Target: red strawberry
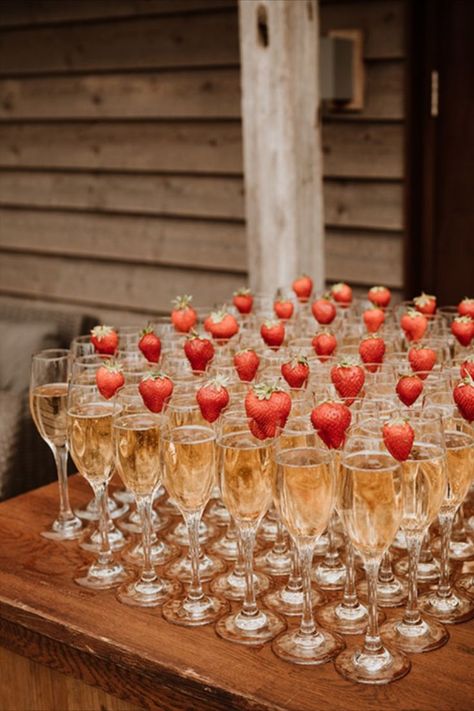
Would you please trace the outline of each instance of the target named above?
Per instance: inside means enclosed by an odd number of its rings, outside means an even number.
[[[408,359],[414,372],[425,371],[431,371],[435,364],[437,359],[436,351],[430,348],[412,346],[408,353]],[[426,372],[419,376],[424,380],[427,376]]]
[[[290,300],[276,299],[273,305],[274,311],[276,315],[279,319],[285,320],[289,320],[292,316],[294,311],[294,304]]]
[[[352,301],[352,290],[350,286],[345,283],[337,283],[331,287],[331,293],[334,300],[344,306],[348,306]]]
[[[466,297],[459,303],[457,307],[459,315],[464,316],[469,316],[474,320],[474,299]]]
[[[460,367],[460,372],[461,378],[465,378],[469,375],[470,377],[474,379],[474,354],[466,358],[463,362]]]
[[[101,325],[91,329],[91,343],[94,345],[95,351],[101,354],[105,354],[114,355],[118,346],[119,340],[117,332],[110,326]]]
[[[150,325],[142,331],[138,346],[140,350],[147,360],[148,362],[157,363],[160,357],[161,351],[161,339],[154,333],[153,329]]]
[[[416,341],[421,339],[427,330],[428,322],[425,315],[420,312],[411,309],[401,317],[400,324],[408,341]]]
[[[169,400],[172,394],[174,387],[172,380],[165,374],[161,372],[154,371],[144,377],[140,382],[138,388],[144,404],[152,413],[160,413],[165,405]]]
[[[322,331],[315,335],[312,340],[312,345],[316,354],[321,362],[325,362],[334,352],[337,346],[337,340],[335,336],[328,331]]]
[[[326,297],[322,297],[313,302],[311,307],[314,318],[318,321],[319,324],[326,325],[330,324],[334,319],[336,315],[336,308],[333,302],[332,302]]]
[[[248,314],[252,311],[253,301],[253,296],[250,289],[246,288],[242,288],[233,293],[233,304],[241,314]]]
[[[171,313],[171,320],[177,332],[188,333],[195,325],[197,321],[197,314],[190,304],[193,296],[187,295],[179,296],[173,301],[173,309]]]
[[[386,349],[385,342],[382,338],[374,336],[369,336],[360,342],[359,347],[359,353],[363,362],[367,364],[371,364],[367,368],[370,372],[374,372],[378,369],[376,364],[382,364]]]
[[[463,418],[470,422],[474,421],[474,379],[469,375],[456,385],[453,391],[453,398]]]
[[[234,356],[234,365],[240,380],[244,382],[250,382],[254,379],[260,363],[260,358],[254,350],[250,349],[237,352]]]
[[[396,391],[399,398],[407,407],[411,406],[416,401],[423,390],[423,381],[416,375],[405,375],[400,378],[396,386]]]
[[[261,335],[264,341],[271,349],[276,350],[282,345],[285,337],[285,329],[283,323],[276,320],[274,321],[265,321],[260,330]]]
[[[458,316],[451,322],[451,331],[461,345],[465,347],[469,346],[474,336],[474,321],[468,316]]]
[[[401,419],[395,419],[384,424],[382,428],[383,439],[386,447],[394,459],[400,461],[404,461],[409,458],[414,441],[415,433],[408,421]]]
[[[191,365],[192,370],[196,372],[204,372],[214,356],[214,347],[211,341],[206,338],[201,338],[193,331],[184,344],[184,351],[187,358]]]
[[[377,332],[384,322],[385,320],[385,314],[383,310],[377,307],[371,308],[365,310],[363,314],[363,320],[365,325],[368,332],[373,333]]]
[[[122,368],[120,364],[114,361],[107,361],[96,370],[96,382],[98,390],[105,399],[111,399],[115,394],[117,390],[123,386],[125,381]]]
[[[291,360],[291,361],[281,364],[281,372],[288,385],[292,388],[302,388],[306,386],[309,375],[309,365],[306,357],[300,356]]]
[[[387,287],[383,286],[375,286],[368,290],[368,298],[375,306],[385,308],[389,305],[391,298],[391,292]]]
[[[211,423],[215,422],[219,417],[223,409],[226,408],[229,402],[229,393],[225,386],[227,380],[218,376],[199,388],[196,394],[196,399],[204,419]]]
[[[265,383],[260,383],[249,391],[245,399],[245,407],[247,416],[251,419],[250,428],[255,437],[260,439],[273,438],[277,433],[277,428],[283,428],[291,410],[291,398],[289,394],[278,388],[278,386]]]
[[[239,325],[234,317],[230,314],[223,310],[221,311],[214,312],[206,320],[207,327],[213,338],[221,340],[228,340],[234,336],[239,330]]]
[[[308,301],[313,289],[313,282],[311,278],[306,275],[302,275],[293,281],[292,288],[297,297],[299,302],[304,303]]]
[[[436,297],[423,292],[420,296],[414,298],[413,301],[415,305],[416,310],[423,314],[428,315],[433,315],[436,311]]]
[[[350,425],[352,417],[350,410],[345,404],[329,401],[325,401],[316,406],[311,413],[311,421],[314,428],[327,447],[333,449],[338,449],[344,444],[346,431]]]
[[[332,382],[341,398],[345,399],[347,405],[350,406],[361,390],[365,381],[365,374],[362,367],[349,361],[342,361],[340,364],[333,366],[330,373]]]

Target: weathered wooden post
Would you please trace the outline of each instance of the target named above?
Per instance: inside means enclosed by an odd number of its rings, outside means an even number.
[[[240,0],[240,38],[242,73],[242,106],[249,276],[251,287],[265,293],[272,293],[277,285],[289,284],[299,274],[305,272],[312,276],[317,290],[324,287],[324,249],[319,107],[319,29],[317,0]]]

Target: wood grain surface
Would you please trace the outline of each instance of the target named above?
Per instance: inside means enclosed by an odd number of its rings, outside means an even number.
[[[182,629],[166,623],[158,610],[141,610],[125,607],[116,601],[113,592],[95,593],[78,588],[72,580],[75,570],[85,561],[75,542],[59,544],[40,538],[39,532],[48,525],[57,509],[57,485],[53,484],[0,504],[0,644],[7,649],[145,709],[209,711],[239,710],[306,711],[326,710],[401,711],[471,711],[474,688],[472,670],[474,651],[474,622],[450,627],[451,638],[447,646],[430,654],[414,656],[411,674],[399,682],[380,688],[352,684],[339,677],[330,663],[310,670],[286,664],[274,657],[268,645],[258,649],[248,649],[219,639],[211,626],[192,630]],[[84,503],[91,496],[87,486],[78,476],[70,480],[73,504]],[[7,683],[0,686],[0,709],[8,708],[2,695],[8,693]]]

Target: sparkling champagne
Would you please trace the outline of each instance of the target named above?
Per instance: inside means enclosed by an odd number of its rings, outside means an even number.
[[[340,503],[339,505],[340,513],[353,546],[365,559],[379,559],[392,542],[401,522],[402,512],[402,487],[400,465],[388,455],[378,452],[362,451],[346,456],[341,463]]]
[[[37,386],[30,391],[30,407],[33,419],[40,435],[48,444],[58,447],[62,447],[66,444],[67,434],[67,401],[68,383],[52,383],[43,385]]]
[[[445,440],[447,451],[447,475],[448,483],[446,496],[441,509],[444,513],[458,508],[460,504],[464,501],[474,476],[474,451],[472,436],[464,432],[447,430],[445,433]]]
[[[150,414],[140,413],[120,416],[113,421],[112,435],[115,460],[118,472],[126,488],[136,495],[143,496],[151,494],[158,485],[160,478],[160,429],[158,419]]]
[[[208,428],[196,426],[185,426],[172,429],[172,439],[166,438],[161,442],[164,468],[163,472],[164,483],[170,497],[176,504],[181,511],[194,512],[203,509],[209,500],[212,489],[215,483],[216,457],[215,435]]]
[[[415,442],[408,460],[401,463],[402,483],[403,511],[401,526],[406,533],[423,533],[436,517],[444,499],[446,491],[446,456],[439,447],[426,443],[419,443]]]
[[[320,536],[327,526],[334,505],[335,483],[331,462],[323,459],[318,451],[310,448],[299,448],[280,451],[276,459],[276,498],[279,503],[278,507],[283,523],[293,537],[314,539]]]
[[[251,436],[235,439],[231,435],[225,438],[225,444],[222,448],[221,457],[221,491],[223,500],[231,515],[240,524],[258,524],[270,506],[272,498],[272,481],[274,465],[272,461],[270,446],[256,445]]]
[[[108,481],[112,475],[113,455],[112,438],[111,434],[112,424],[113,404],[106,402],[92,402],[73,406],[69,409],[67,418],[69,447],[72,458],[78,470],[92,485]]]

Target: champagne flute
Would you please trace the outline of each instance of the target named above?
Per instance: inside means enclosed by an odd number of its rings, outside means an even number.
[[[48,349],[35,354],[32,359],[30,390],[29,397],[31,414],[40,435],[50,448],[53,454],[56,466],[59,486],[59,513],[49,530],[41,533],[43,537],[55,540],[75,540],[82,534],[82,524],[79,518],[75,516],[71,508],[69,498],[67,470],[67,460],[68,454],[66,424],[66,410],[68,383],[70,368],[70,351],[65,349]]]
[[[72,458],[79,472],[89,483],[96,497],[99,507],[99,527],[101,538],[100,550],[97,558],[83,575],[75,579],[76,584],[97,590],[113,588],[128,580],[130,574],[114,556],[109,542],[109,519],[107,499],[107,487],[113,471],[112,423],[113,403],[103,398],[95,385],[81,384],[70,382],[67,399],[67,429],[69,446]]]
[[[325,663],[337,656],[345,647],[343,640],[337,635],[323,629],[317,629],[313,616],[311,570],[315,542],[328,525],[333,510],[336,490],[333,461],[333,457],[329,450],[314,446],[305,446],[282,450],[278,443],[275,448],[275,491],[281,517],[295,544],[302,567],[304,596],[302,617],[299,629],[285,632],[272,642],[272,649],[275,654],[284,660],[298,664],[312,665]]]
[[[217,633],[225,639],[246,645],[260,645],[272,639],[286,628],[286,623],[277,615],[269,610],[259,609],[255,597],[253,566],[253,554],[256,532],[261,521],[270,506],[272,495],[272,476],[273,464],[271,454],[272,440],[261,440],[252,436],[247,425],[242,430],[219,434],[221,490],[224,502],[237,525],[244,552],[245,566],[245,595],[242,609],[220,619],[216,626]]]
[[[125,585],[118,590],[117,595],[118,599],[125,604],[149,607],[160,605],[178,592],[181,586],[175,581],[164,580],[157,575],[152,559],[152,509],[154,492],[160,483],[161,474],[160,451],[160,433],[162,418],[148,410],[144,405],[136,386],[127,386],[116,394],[114,406],[114,414],[112,422],[112,439],[116,466],[120,477],[129,492],[133,493],[142,522],[142,536],[143,566],[139,579]]]
[[[417,602],[417,576],[419,556],[423,540],[438,513],[444,498],[447,484],[446,469],[446,452],[440,414],[427,409],[405,415],[414,432],[414,441],[408,460],[401,462],[403,510],[401,525],[407,544],[409,563],[409,582],[407,606],[403,615],[398,615],[383,625],[381,630],[383,637],[403,651],[409,653],[427,652],[439,648],[448,641],[449,636],[444,626],[432,618],[421,616]]]
[[[410,662],[404,654],[395,649],[390,649],[383,644],[379,631],[377,609],[377,584],[378,572],[383,554],[389,547],[400,525],[402,516],[402,486],[400,465],[385,451],[381,435],[361,436],[355,427],[353,432],[349,431],[341,457],[340,486],[340,513],[352,546],[362,557],[368,580],[368,598],[369,620],[363,648],[351,648],[342,652],[335,660],[335,668],[342,676],[358,683],[383,684],[403,677],[410,669]]]
[[[203,511],[209,500],[216,476],[216,436],[213,429],[196,424],[175,426],[173,420],[168,420],[167,424],[162,430],[162,455],[164,483],[170,497],[180,511],[187,525],[190,544],[192,578],[185,599],[168,600],[163,607],[163,616],[170,622],[185,626],[198,626],[214,622],[229,609],[229,604],[221,599],[204,593],[201,582],[199,567],[200,562],[199,525]]]
[[[450,416],[443,407],[442,412],[442,418],[447,455],[447,472],[448,484],[438,517],[441,531],[441,573],[438,587],[436,591],[427,593],[420,597],[420,606],[425,612],[446,624],[452,624],[462,622],[474,618],[474,601],[452,586],[450,579],[449,556],[451,532],[455,515],[467,495],[474,473],[474,426],[456,415]]]

